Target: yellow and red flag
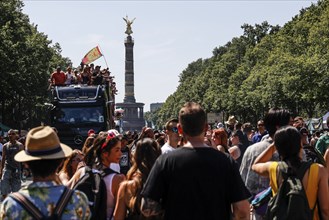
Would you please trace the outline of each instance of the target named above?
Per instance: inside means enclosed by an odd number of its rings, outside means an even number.
[[[102,56],[102,54],[98,46],[96,46],[96,47],[92,49],[86,54],[82,60],[83,65],[84,64],[88,64],[94,61]]]

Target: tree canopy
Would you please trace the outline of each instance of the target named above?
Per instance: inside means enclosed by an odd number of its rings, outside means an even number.
[[[224,112],[224,116],[235,115],[239,120],[255,122],[262,117],[267,110],[272,107],[280,107],[288,109],[296,115],[310,118],[320,116],[327,112],[329,105],[328,101],[329,95],[327,91],[329,78],[329,0],[320,0],[317,4],[313,4],[308,8],[302,9],[299,14],[294,17],[281,28],[277,25],[273,26],[266,22],[254,25],[244,24],[240,27],[244,30],[243,36],[235,37],[225,45],[214,48],[212,57],[207,59],[199,59],[191,63],[180,75],[179,85],[176,91],[168,97],[161,109],[157,113],[156,122],[159,126],[171,117],[177,117],[180,108],[185,101],[193,101],[201,103],[207,112]]]
[[[1,73],[0,82],[0,99],[2,122],[14,128],[20,129],[38,125],[47,119],[43,103],[47,102],[48,94],[47,96],[48,81],[51,71],[58,65],[64,67],[71,64],[71,61],[67,58],[62,57],[59,43],[53,44],[46,34],[39,32],[36,25],[30,23],[28,16],[22,13],[23,2],[20,0],[5,0],[0,2],[0,69]]]

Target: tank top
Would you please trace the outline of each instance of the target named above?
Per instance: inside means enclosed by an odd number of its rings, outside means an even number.
[[[111,174],[109,175],[104,177],[104,181],[106,185],[107,191],[107,207],[106,211],[107,215],[106,214],[107,218],[105,219],[109,220],[112,219],[113,214],[115,206],[115,202],[114,196],[112,192],[112,185],[113,177],[117,174]]]
[[[310,167],[309,169],[309,173],[307,187],[305,190],[306,194],[309,204],[311,210],[314,209],[313,216],[313,220],[320,220],[317,202],[317,198],[318,186],[317,181],[318,179],[319,167],[317,163],[313,163]],[[272,162],[270,165],[270,171],[269,169],[270,177],[270,185],[272,188],[273,195],[275,195],[278,191],[279,187],[277,183],[277,172],[278,162]]]
[[[5,149],[6,147],[6,154],[5,167],[8,169],[15,170],[20,169],[20,163],[15,160],[14,157],[22,148],[23,150],[23,148],[21,143],[16,141],[13,145],[11,142],[7,142],[4,146]]]
[[[65,83],[66,85],[70,85],[73,81],[73,73],[68,73],[67,71],[66,75],[66,79]]]

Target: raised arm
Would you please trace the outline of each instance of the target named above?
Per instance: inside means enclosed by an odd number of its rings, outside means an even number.
[[[269,162],[271,159],[273,155],[276,150],[273,142],[272,144],[267,147],[266,150],[261,153],[255,160],[252,166],[252,170],[259,174],[260,175],[265,176],[269,176],[269,169],[271,162]]]

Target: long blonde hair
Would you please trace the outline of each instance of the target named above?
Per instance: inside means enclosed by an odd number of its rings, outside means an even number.
[[[127,190],[131,192],[132,196],[128,204],[129,209],[133,212],[139,212],[139,208],[141,203],[141,198],[140,193],[153,165],[158,157],[161,155],[161,150],[157,142],[150,138],[143,138],[136,143],[136,149],[132,159],[132,166],[127,174],[127,181],[131,180],[135,183],[131,185],[127,185],[128,189]]]

